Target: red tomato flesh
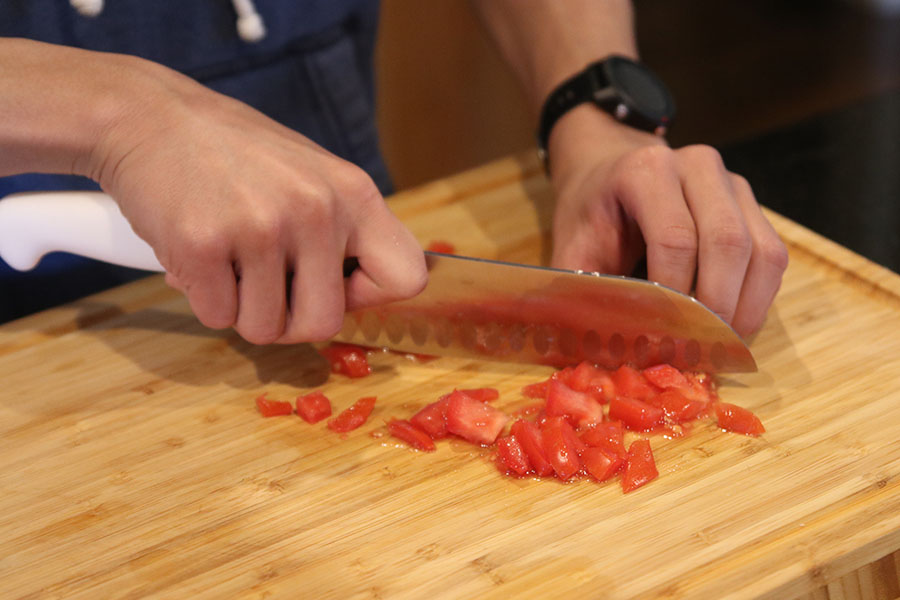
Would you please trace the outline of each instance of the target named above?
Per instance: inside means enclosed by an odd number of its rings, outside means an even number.
[[[684,388],[689,387],[690,383],[682,372],[668,364],[661,364],[646,368],[642,372],[645,378],[658,387],[662,389],[675,388]]]
[[[758,417],[748,410],[736,405],[720,402],[715,405],[718,426],[722,429],[755,437],[765,432],[765,429]]]
[[[364,424],[370,415],[374,407],[376,401],[376,397],[365,397],[360,399],[350,407],[343,411],[336,417],[328,421],[327,426],[334,431],[340,433],[350,432]]]
[[[426,433],[413,425],[410,421],[395,419],[389,422],[387,426],[389,433],[393,436],[405,442],[415,449],[428,452],[436,449],[432,438]]]
[[[499,398],[499,391],[494,388],[477,388],[473,389],[465,389],[457,390],[473,398],[482,402],[489,402]]]
[[[571,439],[576,435],[568,421],[563,417],[553,417],[546,420],[541,429],[544,449],[547,458],[558,478],[568,480],[580,470],[581,465],[576,446]]]
[[[455,246],[451,243],[441,240],[435,240],[430,242],[426,248],[427,251],[433,252],[449,254],[455,254]]]
[[[624,463],[624,457],[604,447],[589,447],[581,454],[581,461],[586,472],[599,482],[605,481],[611,478],[620,470]]]
[[[624,429],[622,425],[619,421],[611,421],[598,424],[581,432],[580,437],[585,444],[591,447],[600,447],[611,451],[620,456],[624,457],[627,453],[624,443]]]
[[[288,415],[292,414],[293,410],[290,402],[286,402],[266,399],[266,394],[263,394],[256,398],[256,404],[259,411],[263,417],[268,417]]]
[[[446,421],[446,413],[449,402],[449,397],[441,399],[426,406],[417,412],[410,420],[415,426],[424,431],[434,440],[445,438],[449,435],[447,430]]]
[[[547,396],[550,380],[546,380],[544,381],[527,385],[522,388],[523,395],[529,398],[538,398],[545,399]]]
[[[297,397],[296,402],[296,409],[299,416],[305,421],[311,424],[316,423],[327,417],[331,416],[332,412],[332,407],[328,398],[320,391],[315,391],[309,394]]]
[[[611,374],[615,387],[615,392],[617,396],[622,396],[639,400],[643,400],[657,395],[657,390],[644,376],[641,372],[627,365],[623,365]]]
[[[499,438],[497,442],[499,465],[506,473],[512,472],[520,476],[526,475],[532,471],[528,457],[518,439],[513,435]]]
[[[508,420],[507,415],[488,404],[477,400],[459,391],[455,391],[449,396],[446,412],[446,423],[447,431],[476,444],[489,445],[495,441]]]
[[[686,397],[677,389],[667,389],[654,398],[646,400],[648,403],[663,410],[667,419],[674,423],[680,423],[695,419],[701,415],[707,407],[705,402],[690,399]]]
[[[529,462],[535,473],[539,476],[545,477],[553,474],[553,468],[548,460],[543,447],[543,440],[541,432],[537,425],[529,421],[522,420],[518,420],[511,426],[511,435],[515,436],[528,458]]]
[[[319,350],[319,353],[325,357],[330,363],[332,372],[339,373],[352,378],[358,378],[371,374],[371,368],[368,362],[366,353],[368,349],[356,345],[335,342]]]
[[[610,402],[609,413],[610,419],[621,421],[627,429],[639,431],[648,431],[661,424],[664,416],[663,410],[640,400],[628,397],[618,396]]]
[[[546,415],[551,416],[564,416],[569,418],[571,422],[580,427],[585,427],[600,423],[603,419],[603,407],[587,393],[575,391],[560,381],[554,379],[549,385],[546,408]]]
[[[627,454],[621,481],[623,492],[627,493],[642,486],[656,478],[659,474],[657,470],[649,441],[645,439],[639,439],[632,442]]]

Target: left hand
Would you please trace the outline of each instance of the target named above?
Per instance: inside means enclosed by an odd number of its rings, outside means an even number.
[[[746,179],[727,170],[717,150],[699,144],[671,150],[660,137],[623,126],[591,105],[574,108],[556,123],[549,142],[551,176],[557,196],[553,227],[554,243],[552,266],[627,275],[646,251],[649,279],[686,293],[696,290],[696,298],[717,313],[741,335],[748,336],[760,328],[782,280],[788,258],[785,246],[762,212]]]

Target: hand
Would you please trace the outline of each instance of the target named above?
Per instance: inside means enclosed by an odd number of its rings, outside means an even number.
[[[166,282],[185,293],[198,320],[212,328],[232,327],[249,342],[260,344],[326,340],[340,330],[345,310],[392,301],[416,295],[424,286],[427,277],[422,250],[410,232],[391,214],[373,182],[363,171],[241,103],[215,93],[182,76],[158,66],[142,62],[136,72],[146,70],[154,75],[149,82],[139,76],[135,99],[106,132],[92,154],[91,174],[118,203],[138,235],[148,242],[167,271]],[[342,260],[347,256],[357,256],[360,266],[347,281],[342,278]]]
[[[716,149],[699,145],[672,150],[658,137],[626,127],[589,105],[576,108],[558,122],[550,138],[551,176],[558,195],[553,227],[554,239],[553,266],[628,275],[646,251],[649,279],[686,293],[696,290],[696,297],[732,325],[737,332],[746,337],[760,328],[778,289],[787,264],[787,249],[759,208],[748,181],[727,171]]]

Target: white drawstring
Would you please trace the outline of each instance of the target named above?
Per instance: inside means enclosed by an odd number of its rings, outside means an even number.
[[[70,5],[82,15],[88,17],[96,17],[103,11],[104,0],[70,0]]]
[[[254,4],[253,0],[231,0],[237,15],[237,30],[239,35],[244,41],[251,42],[257,42],[263,39],[266,35],[266,31],[264,23]]]
[[[237,21],[236,25],[238,34],[242,40],[249,42],[257,42],[263,39],[266,34],[265,25],[252,0],[231,0],[237,16]],[[97,17],[103,10],[105,0],[70,0],[70,5],[82,15],[88,17]]]

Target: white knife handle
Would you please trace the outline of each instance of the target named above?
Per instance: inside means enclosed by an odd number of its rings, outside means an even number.
[[[128,267],[154,271],[164,271],[150,246],[136,235],[112,198],[101,192],[68,191],[64,192],[34,192],[14,194],[0,199],[0,257],[17,270],[29,270],[35,267],[46,253],[62,251]]]

